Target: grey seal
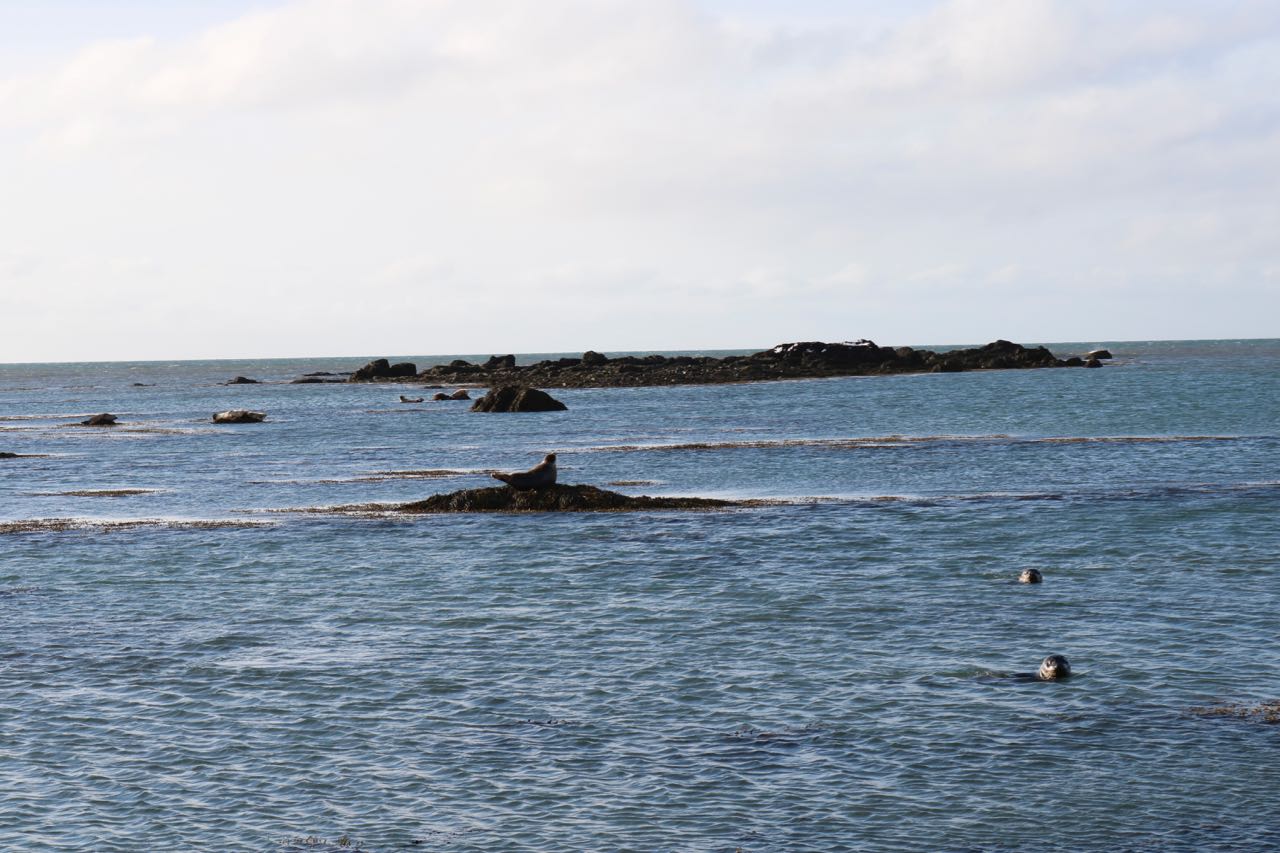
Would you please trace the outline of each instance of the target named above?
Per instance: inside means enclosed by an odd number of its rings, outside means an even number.
[[[492,477],[503,482],[520,491],[545,488],[556,484],[557,473],[555,453],[549,453],[544,458],[542,462],[525,472],[505,473],[492,473]]]
[[[1032,568],[1022,569],[1017,582],[1025,584],[1037,584],[1043,582],[1042,574],[1036,569]]]
[[[1065,679],[1071,675],[1071,667],[1065,656],[1054,654],[1046,657],[1042,662],[1035,678],[1042,681],[1048,681]]]
[[[422,397],[415,398],[411,398],[404,395],[400,395],[398,400],[402,403],[420,403],[424,401]]]

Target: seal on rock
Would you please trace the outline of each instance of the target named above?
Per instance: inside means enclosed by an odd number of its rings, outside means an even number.
[[[1041,583],[1043,579],[1040,571],[1033,568],[1022,569],[1018,579],[1018,583],[1029,584],[1036,584]]]
[[[1071,668],[1067,659],[1063,655],[1054,654],[1046,657],[1042,662],[1036,676],[1037,680],[1048,681],[1065,679],[1071,675]]]
[[[549,453],[544,458],[542,462],[525,472],[507,473],[492,473],[492,477],[507,484],[518,491],[542,489],[555,485],[557,476],[556,459],[556,453]]]

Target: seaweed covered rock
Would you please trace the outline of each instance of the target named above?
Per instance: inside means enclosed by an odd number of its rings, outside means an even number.
[[[396,506],[395,511],[406,513],[512,512],[614,512],[679,509],[717,509],[744,505],[737,502],[705,498],[633,497],[587,485],[572,485],[558,484],[538,490],[519,491],[507,486],[463,490],[433,496],[424,500]]]
[[[567,406],[539,389],[523,386],[506,385],[492,388],[471,406],[471,411],[488,412],[538,412],[567,410]]]

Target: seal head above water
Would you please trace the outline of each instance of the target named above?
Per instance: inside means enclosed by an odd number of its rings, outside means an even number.
[[[1048,681],[1065,679],[1071,675],[1071,667],[1067,659],[1061,655],[1054,654],[1047,657],[1042,661],[1036,676],[1038,680]]]
[[[1039,570],[1032,568],[1022,569],[1018,579],[1018,583],[1029,584],[1034,584],[1041,583],[1043,579]]]
[[[492,473],[492,477],[503,482],[520,491],[546,488],[555,484],[557,476],[556,461],[556,453],[550,453],[545,456],[542,462],[525,472],[507,473]]]

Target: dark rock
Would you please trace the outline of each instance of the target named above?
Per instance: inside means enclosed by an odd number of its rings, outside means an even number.
[[[292,380],[289,384],[339,384],[350,380],[334,379],[327,379],[312,375],[308,375],[301,378]]]
[[[586,351],[581,358],[582,364],[589,366],[599,366],[607,363],[610,360],[602,354],[595,351]]]
[[[1087,368],[1098,368],[1102,367],[1102,362],[1095,358],[1090,358],[1085,362],[1084,366]]]
[[[114,426],[118,425],[116,416],[108,413],[103,413],[92,416],[81,422],[82,425],[89,426]]]
[[[0,452],[0,459],[9,459],[18,458],[19,454],[14,453],[10,452]]]
[[[135,382],[131,383],[131,387],[155,387],[153,383],[147,383]]]
[[[444,392],[436,392],[432,397],[432,401],[446,401],[450,399],[449,395]]]
[[[1106,349],[1096,349],[1086,354],[1085,358],[1090,359],[1107,360],[1113,358],[1112,353]]]
[[[394,510],[405,513],[483,512],[578,512],[601,511],[609,512],[651,510],[724,508],[745,505],[737,502],[702,498],[631,497],[588,485],[569,485],[559,484],[537,490],[519,491],[507,486],[464,490],[430,497],[425,500],[400,505]]]
[[[500,356],[492,356],[487,360],[483,366],[485,370],[512,369],[515,367],[515,356],[511,354]]]
[[[567,410],[566,406],[541,390],[523,386],[507,385],[490,389],[487,394],[473,404],[470,411],[489,412],[538,412]]]
[[[257,384],[261,384],[259,380],[254,379],[243,376],[237,376],[224,384],[228,385]]]
[[[466,389],[458,389],[447,396],[447,399],[458,401],[472,399]]]
[[[230,410],[213,414],[213,422],[221,424],[252,423],[258,423],[265,420],[266,414],[261,412],[257,412],[245,410]]]
[[[410,378],[417,374],[416,364],[405,362],[390,364],[386,358],[374,360],[352,373],[348,381],[354,382],[371,381],[398,378]]]
[[[1084,361],[1080,357],[1073,356],[1066,359],[1063,366],[1076,367],[1084,366]]]

